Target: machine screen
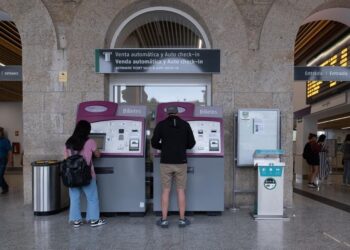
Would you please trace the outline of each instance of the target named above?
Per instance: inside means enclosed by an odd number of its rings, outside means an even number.
[[[106,134],[104,133],[90,133],[89,138],[93,139],[93,141],[94,139],[97,145],[97,149],[100,149],[98,150],[103,151],[105,148],[105,142]]]
[[[118,120],[113,120],[111,121],[103,121],[99,122],[91,123],[92,128],[91,130],[92,134],[104,134],[104,149],[100,151],[103,153],[141,153],[142,151],[141,145],[142,139],[142,121]],[[102,140],[101,137],[97,139]]]
[[[196,142],[196,144],[193,149],[189,150],[190,153],[221,153],[221,139],[220,126],[220,122],[212,121],[189,121],[189,123],[192,129]]]

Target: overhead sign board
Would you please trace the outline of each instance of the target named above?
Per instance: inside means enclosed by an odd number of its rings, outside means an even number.
[[[316,80],[321,81],[350,81],[350,67],[330,66],[308,66],[306,67],[295,67],[294,70],[294,80],[305,80],[312,81]]]
[[[220,50],[214,49],[95,49],[95,64],[97,73],[160,73],[220,73]]]
[[[1,66],[0,69],[0,81],[22,81],[22,66],[18,65],[13,65],[11,66]]]
[[[306,103],[311,104],[316,103],[322,100],[345,91],[345,90],[350,88],[350,59],[348,55],[350,47],[347,43],[338,43],[342,45],[335,50],[333,46],[330,50],[323,51],[316,55],[311,60],[307,62],[307,66],[297,67],[294,68],[294,80],[306,80]]]

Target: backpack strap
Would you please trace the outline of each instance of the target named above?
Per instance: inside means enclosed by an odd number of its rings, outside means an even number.
[[[73,148],[67,148],[68,153],[70,153],[70,155],[68,156],[77,155],[81,152],[71,149]],[[89,163],[88,164],[90,167],[91,165],[93,156],[93,152],[91,158],[91,159]]]

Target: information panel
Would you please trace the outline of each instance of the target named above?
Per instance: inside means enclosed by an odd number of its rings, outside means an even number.
[[[100,140],[96,140],[101,151],[101,153],[131,153],[129,154],[137,153],[141,153],[142,145],[142,121],[120,120],[113,120],[111,121],[107,121],[95,122],[91,123],[92,128],[90,133],[93,135],[99,135]]]
[[[187,152],[196,153],[204,153],[208,154],[213,153],[221,153],[221,138],[220,123],[215,121],[189,121],[189,123],[193,132],[195,138],[196,144],[193,149],[192,149]]]
[[[253,166],[253,155],[255,150],[262,149],[266,150],[271,149],[275,150],[280,148],[280,111],[275,109],[254,109],[242,109],[238,111],[237,124],[238,128],[237,143],[237,166]]]
[[[220,50],[214,49],[95,49],[96,71],[98,73],[176,73],[220,73]]]
[[[0,81],[22,81],[22,66],[18,65],[14,65],[10,66],[0,66]]]

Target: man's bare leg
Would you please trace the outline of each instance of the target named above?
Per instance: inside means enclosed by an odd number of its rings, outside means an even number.
[[[177,189],[177,193],[178,203],[180,219],[184,219],[185,217],[186,200],[185,194],[185,190],[183,189]]]
[[[163,220],[167,219],[168,209],[169,204],[169,200],[170,188],[163,188],[162,193],[162,200],[161,204],[162,208],[162,218]]]

